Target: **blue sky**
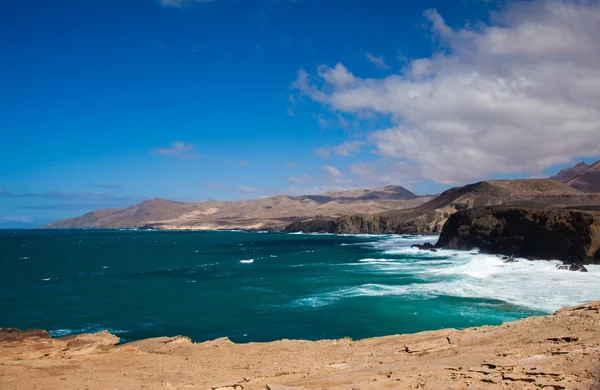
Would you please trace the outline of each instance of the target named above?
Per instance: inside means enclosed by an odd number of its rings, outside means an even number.
[[[454,132],[490,138],[490,134],[528,133],[523,123],[489,125],[492,133],[474,134],[463,122],[465,112],[430,123],[448,109],[436,105],[446,98],[461,104],[463,97],[447,95],[441,88],[449,82],[449,68],[454,75],[492,74],[497,82],[499,72],[474,61],[489,53],[472,49],[474,37],[489,39],[498,25],[511,34],[533,18],[531,10],[509,2],[468,1],[216,0],[211,1],[147,0],[4,0],[0,12],[0,130],[0,227],[36,226],[59,218],[75,216],[96,208],[120,207],[153,197],[187,201],[248,198],[282,193],[297,194],[358,187],[376,187],[392,184],[402,185],[418,193],[436,193],[455,185],[492,177],[533,177],[552,173],[576,160],[595,161],[600,153],[596,147],[581,148],[577,142],[569,148],[554,147],[562,130],[547,130],[541,138],[543,156],[521,157],[531,144],[498,140],[498,157],[490,158],[499,169],[477,160],[490,155],[489,148],[436,145],[440,132],[458,140]],[[426,96],[438,98],[423,105],[432,107],[432,121],[424,120],[421,106],[410,106],[397,96]],[[547,52],[532,60],[521,52],[502,59],[519,71],[530,61],[547,66]],[[588,145],[596,116],[575,135]],[[469,118],[479,116],[478,103],[465,95],[464,106],[470,107]],[[420,58],[441,66],[423,76]],[[478,90],[490,85],[485,79],[479,85],[463,84],[459,89]],[[583,58],[575,64],[584,67],[596,59]],[[560,63],[561,58],[551,57],[550,65]],[[561,21],[547,20],[558,28]]]

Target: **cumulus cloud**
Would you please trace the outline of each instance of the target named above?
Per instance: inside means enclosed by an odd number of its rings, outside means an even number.
[[[326,148],[322,147],[314,150],[314,154],[322,158],[329,158],[331,154]]]
[[[344,177],[344,174],[337,168],[333,166],[329,165],[322,165],[321,169],[326,172],[332,177],[335,179],[339,179]]]
[[[575,158],[600,156],[600,39],[600,2],[534,1],[513,4],[493,17],[493,24],[469,23],[466,27],[457,29],[450,27],[436,10],[425,10],[424,19],[442,47],[429,57],[409,60],[401,73],[379,78],[359,78],[339,62],[333,67],[319,65],[315,76],[301,69],[293,86],[303,95],[336,112],[356,115],[366,112],[391,118],[392,126],[371,132],[368,138],[380,156],[408,163],[417,177],[452,184],[482,179],[493,174],[537,174],[551,165],[572,162]]]
[[[307,174],[300,174],[302,175],[297,175],[288,177],[288,181],[289,181],[295,184],[306,184],[312,181],[313,181],[313,177]]]
[[[330,148],[330,150],[337,154],[341,156],[350,157],[356,155],[364,144],[364,142],[360,141],[348,141],[334,147]]]
[[[254,187],[245,185],[243,185],[238,187],[238,190],[244,193],[253,193],[258,191],[258,189]]]
[[[385,63],[383,56],[376,56],[366,51],[365,55],[366,59],[370,62],[374,64],[376,68],[381,69],[387,69],[391,68]]]
[[[165,7],[182,8],[191,5],[195,3],[205,3],[213,1],[214,0],[158,0],[159,3]]]
[[[419,181],[415,177],[415,168],[404,162],[391,161],[386,159],[380,159],[376,161],[366,163],[362,161],[357,161],[347,169],[356,176],[356,181],[360,183],[362,187],[380,187],[392,184],[410,188]]]
[[[191,158],[199,156],[195,152],[195,146],[192,144],[187,144],[183,142],[179,141],[175,141],[171,143],[170,147],[166,148],[157,148],[152,151],[156,154],[162,155],[175,156],[181,158]]]

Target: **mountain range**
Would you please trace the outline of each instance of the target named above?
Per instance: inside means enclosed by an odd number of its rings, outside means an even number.
[[[360,189],[337,192],[329,192],[317,195],[293,196],[282,195],[265,198],[236,201],[212,201],[192,203],[172,201],[159,198],[148,200],[126,208],[98,210],[87,213],[79,217],[66,219],[49,224],[45,228],[148,228],[169,230],[174,229],[196,229],[200,230],[215,229],[281,229],[296,220],[312,217],[334,217],[359,212],[375,213],[392,210],[416,207],[434,198],[434,196],[419,196],[399,186],[389,186],[372,190]]]
[[[600,161],[589,165],[582,162],[570,168],[564,169],[549,179],[499,180],[485,181],[450,189],[437,196],[431,195],[419,196],[400,186],[393,185],[376,189],[358,189],[314,195],[294,196],[282,195],[264,198],[236,201],[211,201],[190,203],[173,201],[157,198],[124,208],[91,211],[79,217],[66,219],[49,224],[44,228],[140,228],[170,230],[175,229],[193,229],[197,230],[230,229],[306,231],[338,233],[389,233],[438,234],[449,216],[458,211],[481,206],[506,205],[539,208],[600,208]]]

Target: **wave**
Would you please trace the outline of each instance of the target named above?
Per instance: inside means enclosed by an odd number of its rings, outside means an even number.
[[[73,329],[63,328],[51,330],[48,333],[53,337],[62,337],[76,334],[95,333],[101,332],[105,330],[113,334],[122,334],[130,332],[127,330],[116,329],[108,327],[104,327],[100,325],[91,325],[80,329]]]
[[[248,259],[246,260],[240,260],[240,263],[246,264],[250,264],[254,262],[254,259]]]
[[[366,296],[402,296],[402,300],[411,299],[428,299],[445,296],[452,297],[499,300],[518,306],[546,312],[552,312],[562,307],[575,305],[600,299],[600,284],[596,283],[600,275],[600,265],[589,265],[587,273],[575,272],[557,269],[560,261],[545,260],[533,261],[522,259],[512,263],[503,263],[501,256],[496,255],[476,254],[471,251],[459,251],[438,249],[436,253],[409,247],[416,241],[426,241],[437,236],[422,237],[402,236],[363,244],[386,256],[382,257],[375,256],[330,266],[346,268],[345,272],[358,273],[371,273],[390,276],[397,275],[416,277],[420,282],[405,285],[367,284],[328,291],[300,298],[288,304],[292,307],[318,307],[332,304],[340,300]]]

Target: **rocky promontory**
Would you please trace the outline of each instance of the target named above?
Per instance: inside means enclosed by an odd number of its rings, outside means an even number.
[[[526,180],[505,180],[485,181],[449,189],[430,201],[417,207],[371,214],[366,213],[326,218],[305,218],[296,220],[285,228],[285,232],[315,232],[339,234],[440,234],[445,223],[451,215],[462,210],[472,209],[486,206],[505,205],[541,209],[558,209],[568,207],[600,207],[600,194],[583,193],[570,186],[555,180],[545,179],[528,179]]]
[[[196,344],[183,336],[154,338],[117,345],[118,338],[107,332],[55,338],[43,331],[22,332],[16,329],[0,329],[0,389],[140,389],[279,390],[330,389],[334,390],[419,389],[597,389],[600,383],[600,301],[565,309],[545,317],[532,317],[496,326],[485,326],[461,330],[447,329],[404,335],[397,335],[353,341],[349,338],[316,341],[284,340],[266,343],[236,344],[225,338]]]
[[[532,259],[553,259],[560,260],[567,264],[600,264],[600,212],[565,209],[552,209],[544,210],[507,206],[494,206],[464,210],[453,214],[445,224],[436,247],[461,250],[476,248],[483,252]]]

